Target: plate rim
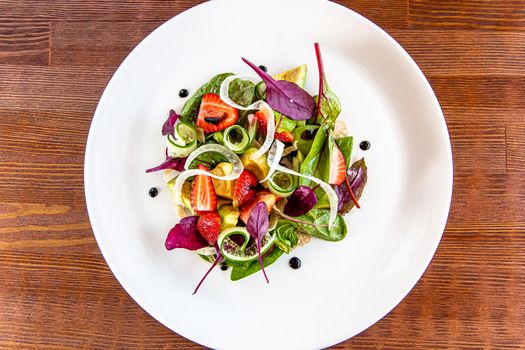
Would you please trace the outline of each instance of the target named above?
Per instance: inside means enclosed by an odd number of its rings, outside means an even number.
[[[87,211],[93,233],[99,249],[112,274],[130,297],[151,317],[168,329],[185,338],[195,343],[210,347],[215,346],[198,339],[198,335],[192,334],[183,334],[176,330],[177,327],[168,326],[171,322],[160,317],[128,286],[124,280],[123,274],[113,263],[102,241],[103,231],[97,223],[95,215],[94,198],[91,186],[91,166],[88,160],[93,152],[93,146],[96,133],[103,107],[113,86],[121,72],[125,70],[131,57],[142,48],[153,34],[183,16],[190,16],[198,9],[220,3],[228,2],[228,0],[215,0],[201,3],[190,8],[172,17],[153,30],[134,47],[114,72],[104,90],[93,115],[86,142],[84,158],[84,191]],[[326,0],[310,0],[310,2],[322,3],[326,6],[336,7],[340,11],[345,11],[347,15],[353,16],[359,21],[363,21],[391,43],[395,50],[409,62],[418,78],[424,85],[425,89],[432,101],[432,108],[439,117],[439,131],[447,142],[446,156],[449,160],[446,179],[448,199],[446,208],[442,208],[444,213],[440,220],[440,233],[430,245],[432,253],[421,264],[410,280],[391,304],[369,325],[350,336],[337,337],[332,343],[323,346],[332,346],[353,338],[374,325],[391,312],[402,302],[417,284],[430,264],[435,255],[444,233],[450,212],[453,190],[453,158],[451,142],[445,117],[438,100],[429,82],[416,62],[396,40],[384,29],[359,13],[340,4]]]

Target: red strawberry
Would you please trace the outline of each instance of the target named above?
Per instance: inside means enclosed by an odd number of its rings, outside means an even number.
[[[217,199],[213,184],[211,177],[204,175],[196,175],[193,181],[190,197],[190,201],[192,208],[196,211],[211,211],[216,210],[217,204]],[[199,163],[198,169],[206,171],[209,171],[207,167]]]
[[[346,162],[343,155],[341,151],[334,141],[333,147],[330,153],[330,173],[328,183],[334,185],[339,185],[345,181],[346,173]]]
[[[267,120],[266,116],[263,112],[259,111],[257,111],[254,115],[254,116],[258,123],[257,128],[258,132],[265,135],[266,134],[267,126]]]
[[[216,211],[204,212],[203,215],[199,217],[197,224],[197,228],[202,237],[211,245],[213,245],[217,242],[217,238],[220,232],[221,219],[219,215]]]
[[[205,133],[212,133],[226,128],[234,124],[238,118],[238,110],[227,104],[220,99],[219,95],[213,94],[205,94],[202,99],[199,112],[197,118],[196,125],[202,128]]]
[[[292,143],[294,140],[293,134],[290,132],[284,131],[286,132],[276,132],[275,135],[275,139],[287,143]]]
[[[275,195],[267,190],[262,190],[257,193],[253,199],[240,209],[240,219],[245,223],[247,223],[250,213],[253,208],[256,204],[260,202],[264,202],[268,209],[268,213],[270,213],[274,206],[276,202],[278,202],[281,198]]]
[[[233,201],[233,205],[236,207],[241,207],[247,203],[256,196],[256,187],[258,183],[258,179],[253,173],[248,170],[244,169],[240,176],[236,181],[234,186]]]
[[[258,126],[257,128],[259,133],[265,135],[267,131],[267,120],[266,116],[263,112],[259,111],[254,114],[254,116],[258,122]],[[288,142],[290,143],[294,141],[293,133],[285,131],[283,132],[275,132],[274,134],[274,138],[280,141],[284,142]]]

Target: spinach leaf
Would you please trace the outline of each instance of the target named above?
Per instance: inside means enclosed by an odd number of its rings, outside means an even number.
[[[335,222],[329,230],[328,226],[330,211],[326,209],[312,209],[311,211],[304,215],[297,217],[297,219],[314,224],[313,225],[302,223],[297,223],[297,228],[302,232],[321,239],[329,241],[340,241],[346,236],[347,228],[345,221],[341,215],[337,215]]]
[[[295,225],[291,222],[287,220],[279,220],[276,227],[275,232],[276,238],[275,243],[281,250],[287,254],[289,254],[290,250],[296,246],[298,242],[298,237],[296,233],[296,229]]]
[[[323,119],[321,119],[325,124],[329,125],[330,128],[333,129],[335,125],[335,121],[340,113],[341,111],[341,105],[339,99],[335,94],[329,87],[326,81],[324,83],[324,91],[321,96],[322,96],[320,104],[320,115],[322,115]],[[314,98],[318,106],[318,96],[315,96]]]
[[[323,181],[328,182],[330,175],[330,159],[331,149],[335,142],[333,136],[329,134],[326,141],[321,154],[319,162],[318,171],[317,177]],[[322,194],[326,193],[321,189],[319,189]]]
[[[304,175],[315,176],[316,172],[318,171],[319,163],[324,147],[327,136],[327,133],[321,128],[316,134],[310,150],[304,160],[301,164],[300,169],[300,173]],[[300,185],[309,186],[311,181],[304,178],[300,178]]]
[[[295,129],[293,133],[294,135],[294,139],[297,143],[297,147],[299,151],[306,155],[308,154],[314,141],[315,135],[318,131],[320,127],[317,125],[307,125],[299,126]]]
[[[207,166],[212,168],[216,166],[218,164],[222,162],[226,162],[228,161],[226,157],[222,154],[217,152],[207,152],[200,155],[190,164],[189,168],[192,169],[197,168],[198,164],[203,164]]]
[[[239,78],[234,80],[229,84],[228,95],[234,102],[242,106],[246,106],[250,105],[253,101],[255,94],[255,85],[252,81],[244,80]]]
[[[343,137],[335,139],[335,140],[345,159],[347,171],[350,166],[351,156],[353,145],[353,137],[351,136],[345,136],[347,137]]]
[[[290,132],[294,130],[296,126],[298,121],[289,118],[278,112],[274,111],[275,119],[275,124],[279,126],[276,130],[276,132]]]
[[[232,267],[232,271],[230,277],[232,281],[237,281],[259,271],[261,268],[260,264],[258,260],[254,260],[241,265],[240,264]],[[266,254],[263,258],[263,263],[265,267],[267,267],[276,261],[284,252],[278,248],[274,246],[269,253]]]
[[[219,94],[221,84],[224,79],[233,74],[234,73],[223,73],[215,76],[206,83],[199,88],[185,103],[180,114],[181,115],[180,120],[187,122],[192,122],[197,115],[199,110],[203,95],[210,93]]]
[[[327,125],[331,129],[333,129],[335,125],[335,121],[341,111],[341,107],[339,99],[329,87],[325,75],[319,44],[314,43],[319,73],[319,90],[318,94],[315,98],[316,106],[316,110],[314,122],[321,120],[321,122]]]

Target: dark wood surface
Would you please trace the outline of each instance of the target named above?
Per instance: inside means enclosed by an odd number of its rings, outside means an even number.
[[[199,2],[195,1],[136,0],[132,1],[52,0],[0,0],[0,349],[73,349],[122,348],[139,349],[202,348],[162,326],[142,310],[122,289],[104,262],[94,239],[86,211],[83,190],[83,158],[85,143],[93,113],[103,90],[119,63],[142,38],[164,21]],[[442,241],[430,266],[412,292],[385,318],[358,336],[334,347],[338,349],[355,348],[525,348],[525,0],[369,0],[339,1],[364,15],[381,26],[405,47],[426,74],[440,101],[449,127],[454,157],[455,182],[451,213]]]

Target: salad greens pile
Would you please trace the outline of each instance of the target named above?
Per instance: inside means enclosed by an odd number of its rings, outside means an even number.
[[[203,85],[187,100],[179,114],[172,110],[162,127],[162,135],[166,137],[166,160],[147,172],[163,170],[167,184],[172,192],[180,221],[169,231],[165,244],[168,250],[180,248],[194,251],[212,264],[196,288],[195,293],[211,270],[219,263],[231,267],[231,280],[239,280],[261,270],[267,282],[268,278],[264,269],[284,254],[288,254],[310,236],[329,241],[339,241],[345,238],[348,229],[342,216],[356,206],[367,181],[367,169],[364,158],[351,163],[353,139],[337,119],[341,112],[339,97],[328,87],[319,46],[316,42],[315,47],[319,77],[319,91],[315,97],[303,89],[306,78],[306,64],[272,77],[247,59],[242,59],[260,78],[223,73],[216,75]]]

